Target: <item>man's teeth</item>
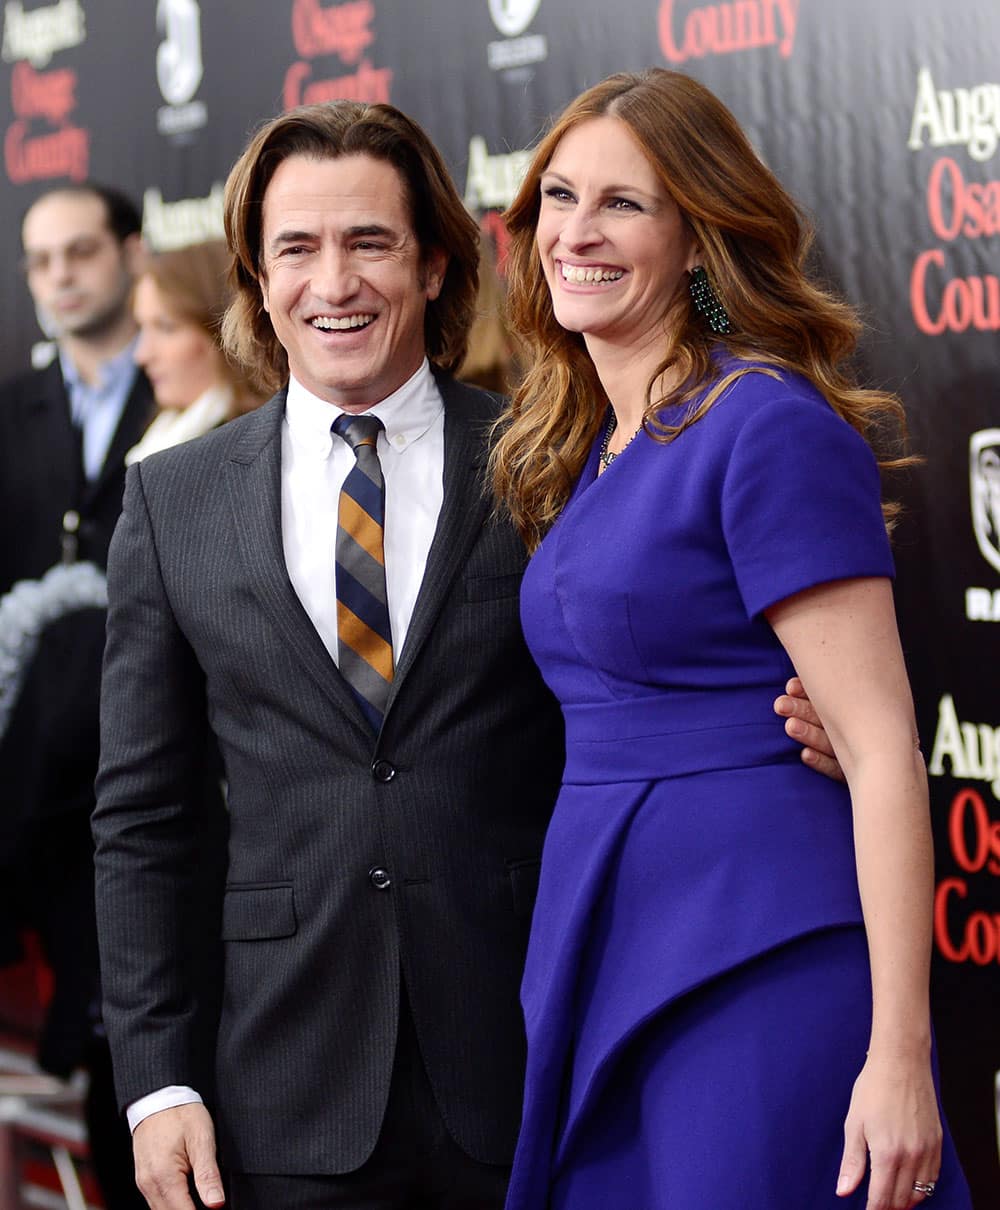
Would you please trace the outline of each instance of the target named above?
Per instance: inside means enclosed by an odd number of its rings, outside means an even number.
[[[374,320],[375,316],[371,314],[356,314],[340,318],[319,316],[312,320],[312,326],[325,330],[344,330],[354,328],[365,327]]]
[[[609,281],[619,280],[623,275],[623,270],[613,270],[586,268],[568,265],[563,262],[561,269],[564,280],[577,283]]]

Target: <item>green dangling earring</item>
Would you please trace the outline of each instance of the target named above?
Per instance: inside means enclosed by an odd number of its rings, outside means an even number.
[[[710,282],[704,266],[699,265],[689,272],[689,290],[694,308],[703,318],[712,331],[719,334],[730,334],[735,330],[728,314]]]

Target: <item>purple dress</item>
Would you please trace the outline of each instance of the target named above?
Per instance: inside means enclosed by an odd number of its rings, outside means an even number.
[[[893,575],[874,456],[858,434],[800,377],[752,372],[739,378],[700,420],[668,446],[640,433],[599,479],[595,446],[568,505],[529,565],[522,591],[522,620],[529,645],[566,716],[567,760],[564,781],[547,837],[522,992],[529,1046],[524,1115],[507,1210],[838,1210],[864,1206],[864,1189],[852,1200],[834,1197],[851,1087],[864,1062],[870,1024],[870,978],[855,871],[850,803],[845,788],[806,769],[771,706],[794,670],[761,611],[809,586],[846,577]],[[970,1207],[964,1181],[948,1139],[934,1210]]]

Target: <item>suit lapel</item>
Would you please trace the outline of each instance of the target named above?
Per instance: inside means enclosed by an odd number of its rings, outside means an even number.
[[[340,674],[296,594],[287,573],[281,529],[281,426],[284,413],[285,391],[239,423],[238,433],[226,466],[227,485],[238,542],[255,593],[286,643],[315,682],[370,740],[372,733],[351,691]]]
[[[29,429],[25,436],[38,444],[38,465],[48,466],[51,475],[63,479],[61,484],[49,482],[48,489],[70,503],[78,499],[83,477],[79,437],[70,420],[69,404],[59,364],[56,360],[39,375],[36,392],[29,406]]]
[[[403,649],[398,658],[387,710],[391,708],[432,629],[457,573],[485,519],[490,503],[484,484],[484,473],[488,450],[486,439],[490,419],[474,413],[466,401],[468,389],[441,375],[437,381],[445,406],[444,455],[444,487],[442,507],[419,592]]]

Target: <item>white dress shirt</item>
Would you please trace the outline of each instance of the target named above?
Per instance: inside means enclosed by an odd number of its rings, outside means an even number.
[[[398,663],[423,577],[443,498],[444,438],[444,408],[426,358],[418,371],[394,393],[372,407],[367,414],[377,416],[386,427],[376,443],[385,485],[384,541],[387,596],[394,655]],[[346,441],[329,431],[341,409],[310,394],[293,378],[289,385],[282,435],[282,536],[287,569],[293,587],[334,661],[338,660],[335,581],[335,559],[339,494],[345,478],[355,464],[355,455]]]
[[[444,405],[426,358],[416,373],[395,392],[369,409],[386,427],[376,443],[385,482],[384,541],[388,603],[395,659],[398,663],[424,573],[443,500],[444,444]],[[292,377],[289,384],[281,438],[281,521],[285,562],[293,588],[334,661],[338,658],[336,618],[335,553],[340,487],[356,461],[353,450],[330,429],[342,409],[313,395]],[[129,1105],[126,1113],[131,1131],[154,1112],[203,1100],[188,1086],[171,1086],[154,1091]]]
[[[105,361],[99,368],[96,382],[87,384],[64,350],[59,352],[61,370],[69,400],[71,419],[81,434],[81,456],[86,477],[90,482],[97,478],[108,456],[115,432],[123,414],[138,372],[133,356],[137,341],[136,337],[121,351]]]

